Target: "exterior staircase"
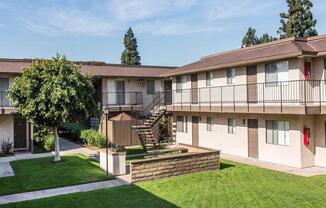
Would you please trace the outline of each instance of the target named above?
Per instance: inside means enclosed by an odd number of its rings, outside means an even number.
[[[137,131],[137,134],[143,147],[145,152],[147,152],[147,147],[148,145],[152,145],[156,146],[157,145],[157,141],[153,132],[153,127],[160,119],[166,112],[167,108],[164,102],[164,94],[162,97],[162,93],[159,93],[153,100],[153,102],[146,107],[143,112],[140,113],[136,118],[137,118],[136,123],[137,124],[132,127]]]

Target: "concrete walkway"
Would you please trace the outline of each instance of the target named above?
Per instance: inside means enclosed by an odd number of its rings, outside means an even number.
[[[69,141],[65,139],[60,138],[60,153],[63,155],[79,154],[83,154],[92,158],[98,161],[99,161],[99,151],[97,150],[92,150],[88,148],[84,147],[80,145]]]
[[[317,167],[299,168],[276,164],[268,162],[261,161],[256,159],[237,156],[225,154],[221,154],[221,158],[224,159],[233,161],[241,163],[255,166],[268,169],[286,173],[307,177],[319,175],[326,175],[326,168],[322,167]]]
[[[0,204],[5,204],[19,202],[32,200],[51,197],[56,196],[68,194],[72,193],[83,192],[91,191],[99,189],[115,187],[128,184],[128,183],[122,180],[119,179],[113,180],[98,182],[79,185],[69,186],[57,188],[43,190],[30,192],[15,194],[3,196],[0,196]]]

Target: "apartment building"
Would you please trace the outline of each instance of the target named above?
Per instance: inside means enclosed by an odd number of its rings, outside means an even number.
[[[121,112],[127,112],[131,114],[139,112],[152,102],[158,92],[165,90],[171,90],[172,80],[159,76],[176,67],[154,66],[128,66],[116,64],[107,64],[100,62],[76,62],[81,65],[81,73],[93,73],[98,84],[95,85],[99,108],[108,110],[111,116]],[[7,91],[14,81],[15,77],[20,75],[24,67],[28,67],[32,61],[27,59],[0,59],[0,145],[4,139],[13,142],[16,151],[23,150],[30,150],[32,146],[32,133],[33,129],[31,124],[16,114],[16,111],[7,98]]]
[[[219,53],[204,57],[197,61],[168,72],[164,76],[173,78],[172,91],[172,103],[167,106],[168,111],[172,112],[175,129],[174,136],[177,142],[218,149],[223,153],[246,157],[255,158],[264,161],[301,168],[313,166],[326,166],[326,73],[326,35],[309,38],[290,38],[250,47]]]

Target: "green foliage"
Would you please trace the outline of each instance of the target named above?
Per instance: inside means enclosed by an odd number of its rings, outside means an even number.
[[[15,78],[14,84],[9,88],[9,98],[20,114],[34,124],[52,127],[58,127],[60,123],[70,120],[72,120],[83,117],[88,117],[96,107],[93,97],[95,91],[92,82],[92,75],[82,75],[80,72],[80,66],[70,62],[63,56],[58,55],[51,60],[41,59],[36,60],[28,67],[23,69],[22,75]]]
[[[48,151],[53,151],[54,149],[54,140],[55,142],[53,135],[48,135],[44,137],[44,149]]]
[[[82,124],[75,123],[71,123],[67,122],[68,123],[64,123],[60,126],[61,136],[66,138],[70,140],[75,140],[73,141],[79,140],[80,137],[80,133],[84,128],[85,130],[85,126]]]
[[[278,39],[274,37],[269,35],[268,33],[264,33],[259,39],[259,44],[264,43],[265,43],[277,40]]]
[[[137,40],[134,35],[133,31],[130,26],[127,32],[124,37],[124,44],[125,48],[121,56],[121,64],[130,65],[138,65],[142,64],[140,62],[141,58],[137,49]]]
[[[287,13],[284,12],[280,13],[281,21],[280,19],[281,26],[278,31],[281,39],[293,36],[300,37],[307,37],[314,36],[318,34],[315,28],[317,21],[313,17],[311,10],[313,6],[312,2],[309,0],[287,0],[288,9]]]
[[[50,131],[49,127],[44,126],[35,124],[33,127],[33,135],[34,135],[33,137],[34,141],[38,142],[36,143],[40,143],[44,142],[44,137],[48,136],[51,132],[51,129]]]
[[[271,36],[267,33],[265,33],[260,37],[259,38],[256,34],[256,29],[249,27],[247,32],[242,40],[242,46],[240,47],[247,47],[263,43],[270,42],[276,40],[278,39],[276,38]]]
[[[242,47],[246,47],[251,46],[258,44],[258,40],[259,41],[256,35],[256,29],[255,29],[251,27],[249,27],[248,30],[245,35],[243,39],[242,40]]]
[[[106,142],[105,138],[102,134],[97,131],[93,129],[88,129],[86,130],[82,130],[80,134],[80,138],[87,144],[91,146],[100,147],[98,148],[105,146],[105,142]]]

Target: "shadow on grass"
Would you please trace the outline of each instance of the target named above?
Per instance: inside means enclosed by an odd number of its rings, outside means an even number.
[[[88,192],[83,192],[54,197],[22,202],[11,204],[5,205],[2,207],[10,208],[14,207],[18,208],[22,207],[27,208],[45,207],[49,208],[70,207],[86,208],[90,207],[94,208],[107,207],[122,208],[126,207],[130,208],[153,207],[158,208],[162,207],[167,208],[177,208],[178,206],[148,191],[147,191],[136,185],[126,185],[107,189],[102,189],[94,191]]]
[[[224,170],[223,169],[235,167],[235,165],[233,164],[231,164],[227,162],[221,162],[220,165],[220,170]]]

